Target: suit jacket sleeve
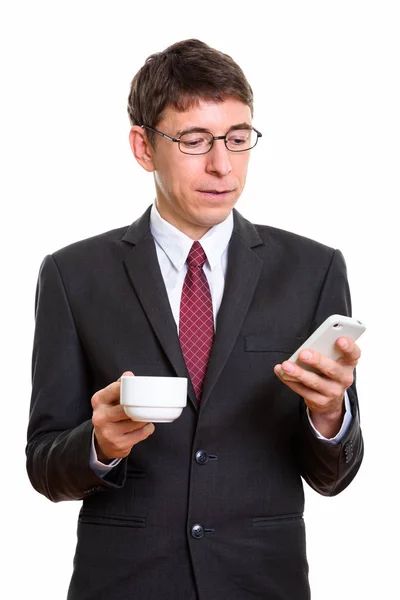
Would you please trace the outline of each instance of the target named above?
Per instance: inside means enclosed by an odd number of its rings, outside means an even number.
[[[352,423],[344,438],[338,444],[332,445],[316,437],[309,423],[304,402],[301,403],[301,412],[302,426],[298,449],[300,459],[302,475],[312,488],[323,495],[332,496],[337,494],[347,487],[355,476],[361,464],[363,453],[363,441],[360,426],[359,410],[355,380],[354,384],[347,390],[351,406],[352,414]],[[336,250],[333,255],[321,292],[317,305],[311,329],[314,330],[331,314],[351,315],[351,303],[345,261],[340,251]]]
[[[33,351],[32,376],[33,382],[27,445],[26,449],[28,474],[34,488],[53,501],[80,499],[100,490],[124,485],[126,461],[122,461],[109,475],[102,479],[93,472],[89,465],[92,431],[92,417],[91,398],[93,392],[87,359],[76,329],[60,273],[53,256],[46,256],[40,270],[36,298],[36,322]]]

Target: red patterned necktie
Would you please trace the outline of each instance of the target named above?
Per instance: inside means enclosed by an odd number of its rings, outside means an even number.
[[[214,327],[212,302],[210,290],[203,268],[206,258],[204,251],[199,242],[195,240],[187,258],[188,269],[183,285],[180,308],[179,337],[184,358],[198,401],[200,401],[205,375],[214,337]]]

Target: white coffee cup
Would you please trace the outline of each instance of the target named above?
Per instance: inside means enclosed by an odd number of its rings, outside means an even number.
[[[125,413],[134,421],[158,423],[171,422],[180,416],[187,403],[187,378],[179,377],[135,376],[121,376],[120,398],[120,402],[124,407]]]

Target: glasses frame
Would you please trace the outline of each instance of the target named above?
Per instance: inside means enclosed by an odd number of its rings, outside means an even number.
[[[237,153],[241,152],[245,152],[250,150],[256,146],[260,137],[262,137],[262,133],[253,127],[247,128],[243,128],[243,130],[248,129],[253,130],[257,135],[254,145],[249,148],[240,150],[231,150],[227,145],[227,137],[231,131],[235,131],[238,129],[232,129],[227,132],[224,136],[214,136],[211,132],[207,131],[206,132],[202,131],[202,133],[209,133],[212,137],[212,141],[209,148],[206,152],[196,153],[190,152],[186,152],[181,149],[181,138],[176,138],[169,136],[166,134],[149,126],[144,125],[140,125],[141,128],[150,130],[154,133],[163,137],[171,142],[178,143],[178,147],[181,152],[187,155],[197,156],[206,154],[210,152],[216,140],[224,140],[225,146],[229,152]]]

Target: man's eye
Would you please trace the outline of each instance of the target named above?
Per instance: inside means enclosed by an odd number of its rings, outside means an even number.
[[[197,138],[195,139],[187,139],[181,140],[181,143],[185,145],[187,147],[196,147],[201,145],[205,143],[205,142],[204,138]]]
[[[189,134],[185,134],[181,137],[180,142],[183,147],[189,150],[192,149],[205,149],[212,141],[212,137],[206,134],[199,132],[194,132]]]
[[[231,136],[227,139],[230,144],[238,146],[246,144],[248,140],[248,135],[245,135],[241,136]]]

